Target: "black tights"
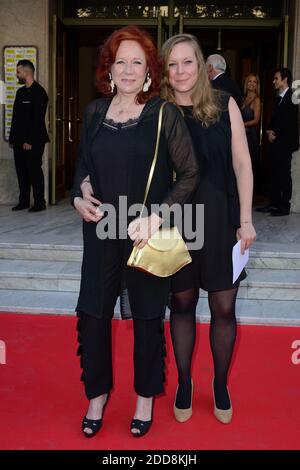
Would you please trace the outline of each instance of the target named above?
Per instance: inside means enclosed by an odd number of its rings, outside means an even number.
[[[229,397],[226,389],[228,372],[230,365],[236,337],[236,326],[235,305],[238,287],[229,290],[212,292],[208,293],[208,300],[211,314],[210,333],[210,342],[214,365],[214,375],[215,379],[214,383],[216,406],[222,409],[228,409],[230,405]],[[196,320],[196,308],[199,296],[199,289],[191,289],[181,292],[172,294],[170,321],[170,326],[173,345],[178,372],[178,382],[179,386],[176,399],[176,406],[179,408],[189,408],[191,397],[191,364],[193,351],[195,342]]]
[[[177,391],[176,404],[178,408],[190,408],[191,386],[191,364],[193,351],[195,342],[196,324],[196,310],[199,294],[199,289],[190,289],[183,292],[172,294],[170,320],[170,327],[173,346],[178,372],[178,382],[179,386]]]

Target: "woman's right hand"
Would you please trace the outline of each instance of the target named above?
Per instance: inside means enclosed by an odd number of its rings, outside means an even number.
[[[87,222],[95,222],[95,223],[99,222],[102,218],[104,214],[100,209],[101,205],[98,200],[98,205],[97,207],[89,201],[80,197],[75,197],[74,202],[74,206],[77,211],[82,218]]]
[[[80,186],[83,197],[83,199],[91,202],[97,205],[99,205],[102,203],[94,197],[93,189],[91,184],[90,181],[84,180],[81,184]]]

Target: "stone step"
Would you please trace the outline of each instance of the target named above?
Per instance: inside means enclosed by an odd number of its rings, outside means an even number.
[[[267,269],[274,270],[272,269],[281,270],[300,270],[300,253],[288,253],[268,252],[264,252],[254,251],[250,253],[249,260],[247,267],[257,269]]]
[[[41,291],[78,292],[80,283],[80,273],[81,263],[74,261],[51,261],[29,260],[0,260],[0,289],[33,290]]]
[[[40,260],[41,261],[76,261],[81,262],[82,258],[82,246],[78,245],[68,245],[44,244],[0,243],[0,259]],[[262,244],[256,248],[251,250],[249,259],[248,268],[263,269],[277,269],[300,270],[300,251],[297,251],[297,245],[292,253],[290,249],[284,249],[284,246],[270,246],[266,247]]]
[[[0,290],[0,312],[9,312],[41,314],[74,315],[74,312],[78,296],[78,293],[72,292],[43,291],[33,290],[16,290],[7,289],[3,290]]]
[[[238,295],[239,298],[246,299],[268,300],[268,299],[276,301],[285,300],[291,301],[300,300],[300,273],[296,270],[281,270],[251,269],[247,268],[247,278],[241,283]],[[201,291],[201,297],[206,298],[208,293]]]
[[[78,245],[68,246],[70,245],[33,244],[9,243],[0,243],[0,259],[12,259],[29,260],[52,261],[82,261],[82,246]]]
[[[290,300],[276,300],[246,299],[237,298],[236,312],[238,323],[242,324],[265,325],[273,325],[300,326],[300,301]],[[203,298],[200,298],[197,307],[197,317],[199,322],[209,322],[210,318],[210,314],[207,299]]]
[[[15,290],[2,290],[0,293],[0,312],[10,312],[40,314],[67,315],[75,315],[75,310],[78,294],[71,292],[66,292]],[[238,323],[242,324],[261,325],[275,325],[300,326],[300,301],[249,300],[243,299],[237,299],[237,315]],[[197,321],[204,323],[209,322],[210,316],[207,299],[201,298],[198,303],[197,308]],[[115,310],[115,318],[120,318],[119,302],[117,302]],[[166,319],[170,317],[167,309]]]
[[[74,261],[51,261],[29,260],[0,260],[0,289],[19,290],[53,291],[62,292],[78,292],[80,283],[80,275],[81,263]],[[255,269],[248,269],[248,276],[246,280],[242,282],[239,292],[239,298],[245,299],[299,300],[300,302],[300,276],[298,270],[277,270]],[[201,292],[202,298],[207,296],[206,292]]]

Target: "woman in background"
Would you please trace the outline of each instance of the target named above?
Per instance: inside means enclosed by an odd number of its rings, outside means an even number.
[[[261,115],[260,85],[259,76],[251,73],[245,80],[244,87],[244,97],[243,97],[241,110],[244,122],[250,155],[251,156],[252,168],[254,176],[255,177],[257,171],[259,156],[258,127],[260,123]]]

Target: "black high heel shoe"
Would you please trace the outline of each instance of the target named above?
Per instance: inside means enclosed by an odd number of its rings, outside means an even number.
[[[150,430],[153,420],[152,418],[153,414],[154,397],[153,396],[151,415],[151,419],[147,421],[145,421],[137,419],[132,419],[131,421],[130,430],[133,437],[138,438],[143,436]],[[136,429],[140,432],[134,433],[132,432],[133,429]]]
[[[85,416],[82,421],[82,431],[85,436],[85,437],[89,438],[93,437],[98,433],[102,426],[103,420],[104,411],[107,403],[108,402],[109,394],[108,394],[102,410],[102,418],[96,420],[90,419]],[[87,428],[93,432],[88,433],[83,430]]]
[[[144,421],[136,419],[132,419],[131,424],[131,432],[132,436],[136,438],[144,436],[150,429],[150,428],[152,424],[152,419],[148,421]],[[140,431],[136,433],[132,433],[132,429],[136,429]]]

